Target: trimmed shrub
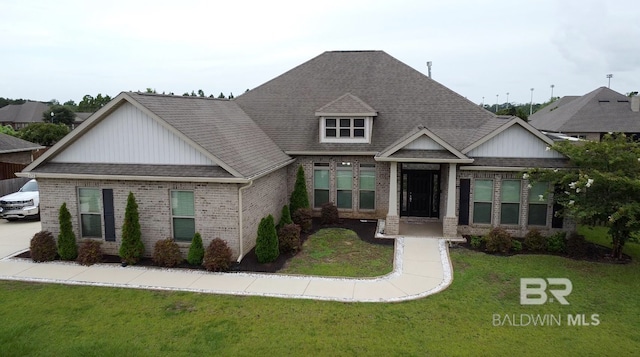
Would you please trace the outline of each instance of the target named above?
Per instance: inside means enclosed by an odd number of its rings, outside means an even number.
[[[559,232],[552,235],[547,238],[547,246],[546,248],[548,252],[557,253],[562,253],[566,251],[566,232]]]
[[[144,255],[144,246],[141,239],[141,231],[139,221],[138,205],[132,192],[129,192],[125,213],[124,221],[122,229],[122,242],[119,250],[119,254],[123,262],[129,264],[134,264]]]
[[[169,268],[177,266],[183,261],[178,244],[171,238],[166,238],[168,239],[159,240],[155,243],[153,255],[153,261],[156,265]]]
[[[528,250],[535,251],[542,251],[546,250],[547,246],[547,238],[542,235],[537,229],[532,229],[525,235],[524,240],[524,244]]]
[[[78,252],[76,244],[76,237],[72,228],[71,215],[68,210],[65,201],[59,209],[59,221],[60,233],[58,237],[57,248],[60,259],[70,261],[76,259]]]
[[[48,231],[41,231],[36,233],[33,237],[30,242],[30,252],[32,260],[36,262],[40,262],[53,261],[56,257],[57,253],[57,249],[55,240],[52,233]]]
[[[294,186],[294,190],[291,195],[289,208],[291,212],[295,212],[301,208],[310,208],[310,205],[307,190],[305,176],[303,167],[300,165],[297,170],[296,179]]]
[[[328,202],[323,204],[321,210],[321,224],[339,224],[339,213],[337,208],[332,202]]]
[[[278,234],[279,248],[281,253],[295,253],[299,251],[301,247],[301,243],[300,238],[301,229],[299,225],[293,224],[287,224],[282,227],[278,230]]]
[[[292,224],[293,223],[288,205],[284,205],[281,212],[281,217],[276,227],[278,229],[288,224]]]
[[[225,271],[229,269],[232,258],[232,250],[228,247],[227,242],[219,238],[214,238],[211,242],[205,251],[203,264],[206,270],[211,271]]]
[[[584,236],[580,235],[576,232],[572,232],[568,237],[566,241],[566,252],[570,257],[577,258],[585,258],[587,251],[587,244]]]
[[[485,240],[483,236],[472,236],[470,240],[470,245],[475,249],[480,249],[481,247],[485,242]]]
[[[312,227],[312,213],[311,209],[307,208],[301,208],[293,212],[292,218],[293,222],[301,227],[302,232],[308,233]]]
[[[499,252],[504,254],[509,252],[512,246],[512,238],[510,234],[504,229],[499,227],[494,227],[485,238],[486,244],[486,250],[489,252]]]
[[[523,247],[521,242],[518,240],[514,240],[516,239],[512,240],[512,245],[511,250],[515,252],[519,252],[522,251]]]
[[[202,239],[200,233],[196,232],[192,240],[188,253],[187,262],[192,265],[201,265],[203,261],[204,255],[204,249]]]
[[[102,261],[103,255],[101,248],[101,242],[94,240],[87,240],[80,244],[77,260],[76,260],[79,264],[89,266],[98,263]]]
[[[255,252],[259,263],[267,263],[275,261],[279,255],[278,236],[275,227],[274,220],[272,215],[263,218],[260,223],[258,228]]]

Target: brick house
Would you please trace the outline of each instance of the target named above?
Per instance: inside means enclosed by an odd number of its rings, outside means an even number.
[[[58,233],[57,210],[64,201],[72,213],[76,236],[103,240],[105,251],[117,252],[128,191],[136,195],[146,253],[150,255],[154,241],[172,236],[186,249],[194,232],[200,232],[206,242],[217,237],[225,239],[239,259],[254,246],[259,219],[271,213],[277,220],[292,191],[298,166],[304,167],[310,200],[316,213],[327,200],[336,203],[342,217],[385,220],[385,234],[401,234],[400,221],[415,220],[440,224],[444,237],[486,233],[491,227],[500,225],[520,236],[534,226],[544,232],[571,227],[554,215],[553,194],[545,184],[532,184],[522,177],[522,171],[531,167],[563,167],[567,160],[548,148],[553,142],[520,118],[495,116],[382,51],[329,51],[232,100],[123,92],[21,173],[40,180],[42,228]]]

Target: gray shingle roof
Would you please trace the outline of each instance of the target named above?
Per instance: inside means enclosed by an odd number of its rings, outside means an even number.
[[[556,132],[579,133],[625,132],[630,133],[640,133],[640,112],[635,112],[631,110],[630,98],[605,87],[601,87],[581,97],[559,101],[557,105],[552,104],[548,110],[542,110],[531,116],[530,123],[538,129]]]
[[[20,123],[43,122],[43,112],[49,110],[49,104],[29,101],[22,104],[13,104],[0,108],[0,123]]]
[[[290,160],[289,156],[284,153],[240,108],[236,103],[232,101],[197,97],[174,96],[140,93],[128,93],[132,98],[168,123],[245,177],[250,177]]]
[[[0,133],[0,154],[5,153],[36,150],[44,148],[43,146],[2,133]]]
[[[323,115],[323,113],[332,114],[367,114],[371,116],[376,114],[376,111],[370,106],[364,102],[359,98],[349,93],[347,93],[324,106],[316,111],[316,115]]]
[[[76,163],[57,163],[47,162],[37,167],[33,172],[45,173],[68,174],[67,173],[93,175],[111,175],[134,176],[180,177],[232,178],[233,176],[218,166],[172,165],[149,165],[127,164]]]
[[[462,149],[500,125],[500,121],[494,115],[426,76],[382,51],[335,51],[325,53],[238,97],[234,100],[284,151],[380,151],[419,125],[423,125],[457,149]],[[316,111],[346,93],[351,93],[379,112],[374,120],[371,144],[319,143],[319,132],[318,118],[314,115]]]

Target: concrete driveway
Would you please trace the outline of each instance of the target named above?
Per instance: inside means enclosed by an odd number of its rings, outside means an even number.
[[[0,219],[0,259],[10,256],[29,248],[30,240],[36,232],[41,231],[41,223],[38,221],[24,220],[26,221],[16,221],[10,222],[4,219]]]

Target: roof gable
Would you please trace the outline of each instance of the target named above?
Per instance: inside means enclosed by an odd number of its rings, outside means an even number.
[[[459,160],[470,161],[465,155],[453,147],[426,128],[422,127],[417,127],[416,129],[394,143],[377,155],[376,159],[380,161],[414,158],[420,161],[431,160],[439,161],[444,160],[455,161]]]
[[[376,111],[374,109],[359,98],[349,93],[347,93],[317,110],[315,114],[317,116],[363,116],[372,117],[377,115]]]

